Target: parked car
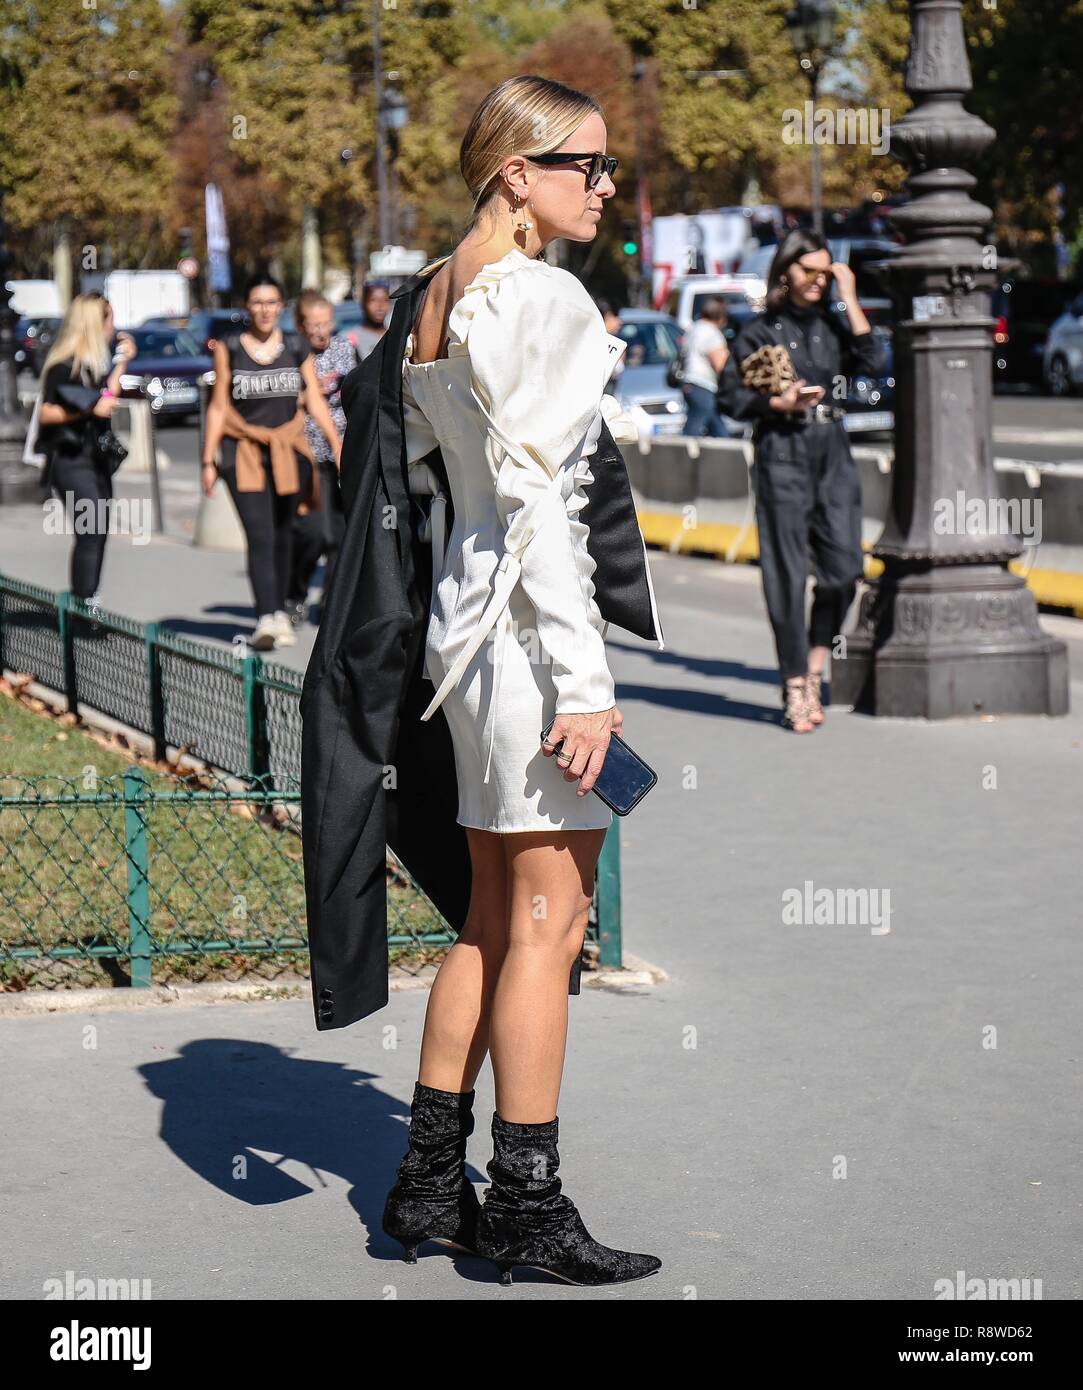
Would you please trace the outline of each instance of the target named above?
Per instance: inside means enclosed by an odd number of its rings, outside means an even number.
[[[900,243],[882,238],[831,238],[828,243],[833,260],[848,265],[854,272],[859,303],[873,327],[891,328],[895,320],[894,304],[886,287],[869,268],[871,264],[893,258],[900,250]]]
[[[152,317],[142,322],[138,327],[149,329],[188,329],[191,321],[190,315],[175,317]]]
[[[647,309],[625,308],[620,313],[621,324],[618,335],[628,343],[623,359],[624,366],[614,385],[615,394],[622,407],[635,422],[641,436],[678,435],[682,432],[687,414],[683,395],[666,382],[666,371],[678,352],[682,332],[676,321],[666,314]]]
[[[893,435],[894,427],[893,399],[895,385],[892,336],[888,330],[874,326],[873,333],[880,339],[882,355],[880,371],[874,376],[857,376],[850,383],[848,395],[844,405],[845,414],[842,423],[848,434],[881,437]]]
[[[1050,393],[1056,396],[1069,396],[1083,388],[1083,293],[1079,293],[1052,323],[1044,346],[1042,364],[1044,381]]]
[[[334,305],[335,332],[341,332],[348,329],[361,326],[364,321],[364,315],[362,306],[357,300],[344,300]]]
[[[1079,292],[1080,286],[1075,283],[1051,279],[1023,280],[1008,275],[992,295],[992,312],[996,320],[994,335],[994,385],[1021,385],[1041,388],[1044,379],[1043,366],[1045,346],[1052,326]]]
[[[36,376],[40,375],[43,362],[55,339],[62,321],[60,317],[26,317],[19,319],[16,330],[16,361],[18,365],[24,367]]]
[[[212,354],[217,339],[232,331],[247,328],[249,321],[247,313],[241,308],[225,308],[223,309],[199,310],[192,314],[188,326],[188,331],[202,351]]]
[[[341,333],[360,326],[364,320],[363,309],[359,302],[351,299],[338,302],[333,305],[334,314],[335,334]],[[284,331],[294,331],[296,327],[296,319],[293,304],[286,306],[279,320],[279,327]]]
[[[127,330],[135,341],[137,355],[130,364],[130,370],[121,377],[121,395],[127,397],[145,397],[157,416],[178,419],[199,413],[199,386],[201,379],[213,380],[213,358],[201,349],[196,339],[186,329],[141,327]]]

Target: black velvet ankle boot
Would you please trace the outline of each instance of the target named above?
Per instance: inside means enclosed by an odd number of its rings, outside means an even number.
[[[472,1107],[475,1092],[462,1093],[443,1091],[416,1081],[409,1130],[409,1149],[398,1169],[397,1180],[387,1199],[382,1222],[385,1233],[403,1245],[405,1263],[416,1263],[416,1248],[423,1240],[435,1240],[474,1253],[475,1230],[480,1204],[473,1186],[465,1177],[466,1142],[474,1127]]]
[[[562,1193],[558,1176],[558,1119],[539,1124],[508,1123],[495,1114],[491,1125],[495,1151],[487,1169],[492,1181],[477,1221],[476,1252],[494,1261],[500,1270],[502,1283],[511,1284],[513,1265],[534,1266],[573,1284],[590,1285],[617,1283],[644,1277],[660,1269],[661,1261],[655,1256],[610,1249],[592,1239],[572,1201]]]

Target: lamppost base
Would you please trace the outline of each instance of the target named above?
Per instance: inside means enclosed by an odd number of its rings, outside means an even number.
[[[1066,715],[1069,709],[1067,646],[1041,631],[1035,600],[1022,579],[1000,564],[899,570],[889,561],[884,574],[863,594],[855,629],[845,636],[845,657],[832,659],[831,702],[875,715],[935,720],[992,715]]]

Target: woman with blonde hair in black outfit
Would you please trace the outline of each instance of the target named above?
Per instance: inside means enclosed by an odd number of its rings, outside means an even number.
[[[102,502],[109,503],[113,497],[111,471],[96,447],[98,439],[110,430],[110,419],[120,404],[121,377],[136,354],[135,342],[128,333],[116,334],[116,355],[110,353],[115,330],[112,305],[97,291],[75,296],[43,365],[37,448],[47,457],[43,480],[64,501],[72,516],[89,513],[96,520],[92,526],[76,525],[70,567],[71,592],[96,607],[108,531],[96,522]]]
[[[483,100],[462,141],[460,166],[476,207],[466,236],[429,278],[402,363],[406,453],[412,471],[438,447],[449,479],[454,521],[446,540],[434,541],[432,603],[424,656],[435,694],[422,719],[441,708],[450,727],[458,785],[458,820],[468,835],[473,888],[466,926],[445,959],[430,993],[408,1148],[386,1206],[383,1229],[401,1242],[410,1261],[422,1239],[445,1239],[496,1261],[507,1283],[516,1263],[541,1267],[571,1282],[594,1285],[640,1278],[660,1268],[658,1257],[611,1249],[593,1239],[557,1177],[558,1100],[566,1047],[569,975],[582,947],[599,853],[612,813],[591,791],[621,720],[609,669],[581,511],[602,421],[621,422],[620,407],[604,388],[624,345],[611,337],[581,281],[539,257],[555,238],[591,242],[614,188],[604,118],[594,99],[555,82],[525,75],[505,81]],[[482,1207],[463,1173],[475,1079],[488,1052],[497,1094],[489,1188]]]

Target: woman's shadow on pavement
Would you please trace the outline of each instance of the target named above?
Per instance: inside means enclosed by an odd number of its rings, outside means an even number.
[[[377,1088],[375,1075],[340,1063],[298,1058],[271,1044],[235,1038],[205,1038],[185,1044],[173,1059],[149,1063],[137,1069],[151,1092],[163,1101],[161,1136],[180,1160],[223,1193],[256,1207],[298,1199],[325,1185],[322,1173],[333,1173],[350,1183],[349,1201],[369,1234],[368,1253],[375,1259],[401,1259],[403,1249],[381,1231],[383,1207],[408,1143],[409,1106]],[[490,1262],[443,1247],[425,1245],[418,1255],[442,1250],[453,1255],[460,1273],[483,1280],[496,1272]],[[278,1166],[285,1161],[308,1166],[312,1180],[300,1181]],[[477,1183],[488,1180],[467,1162],[466,1178]]]
[[[617,700],[636,700],[666,708],[715,717],[722,717],[752,722],[778,724],[780,716],[780,703],[776,694],[774,703],[766,705],[733,698],[718,690],[690,689],[683,685],[655,686],[622,680],[618,683]],[[739,660],[692,656],[673,649],[657,651],[610,638],[607,647],[648,657],[653,665],[661,669],[678,668],[681,672],[711,679],[732,679],[769,687],[775,692],[781,688],[778,670],[752,665]]]

